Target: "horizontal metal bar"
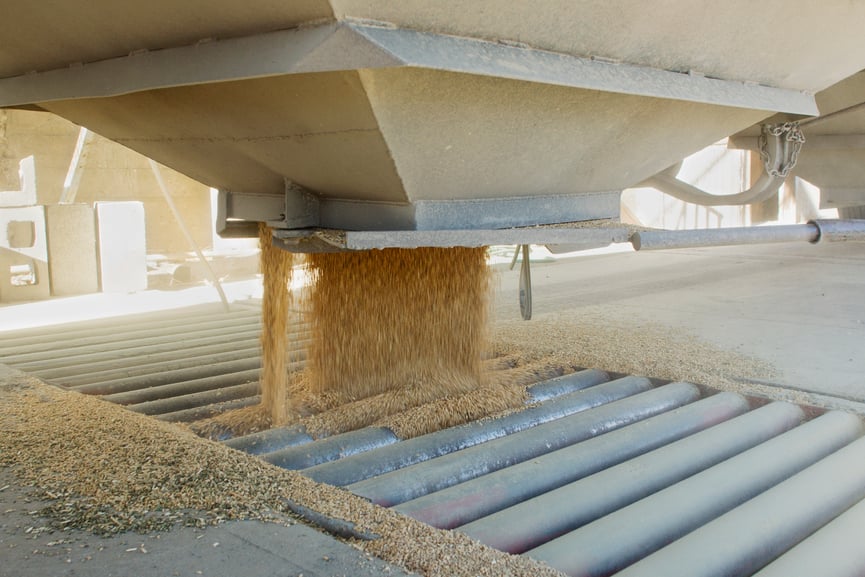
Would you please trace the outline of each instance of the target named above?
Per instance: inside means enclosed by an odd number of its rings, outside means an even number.
[[[822,219],[815,220],[810,223],[816,225],[819,231],[819,242],[865,241],[865,220],[837,220]]]
[[[815,116],[818,111],[813,95],[800,91],[776,88],[758,84],[720,79],[635,65],[624,62],[610,62],[599,59],[580,57],[497,42],[408,30],[390,26],[382,27],[352,25],[355,30],[389,53],[396,55],[409,66],[476,74],[563,86],[744,108],[785,112]]]
[[[398,505],[395,510],[438,528],[449,529],[465,524],[589,475],[746,412],[750,406],[743,396],[732,393],[720,393],[633,424],[504,469]]]
[[[259,404],[261,399],[259,395],[243,396],[233,400],[216,403],[154,415],[154,418],[169,422],[189,422],[212,417],[225,412]]]
[[[525,553],[568,574],[592,577],[611,575],[732,509],[804,469],[856,439],[862,432],[862,423],[856,416],[841,412],[830,412],[633,504]]]
[[[865,438],[860,438],[801,472],[620,572],[618,577],[643,577],[661,575],[669,577],[683,576],[694,577],[723,575],[736,576],[751,575],[865,497]]]
[[[591,388],[583,394],[604,392],[606,397],[590,411],[583,411],[480,444],[348,486],[349,490],[380,505],[391,506],[431,493],[554,450],[658,413],[693,399],[690,395],[699,395],[693,385],[670,385],[646,392],[652,385],[633,379],[621,379]],[[639,392],[646,393],[636,400]]]
[[[512,553],[525,552],[716,464],[798,425],[804,418],[803,410],[794,405],[778,401],[635,458],[463,526],[457,530],[492,547]]]
[[[635,233],[630,239],[635,250],[655,250],[751,244],[760,243],[774,243],[800,241],[815,242],[819,239],[819,228],[813,224],[786,225],[690,230],[666,231],[642,231]]]
[[[473,422],[402,441],[398,444],[380,449],[373,454],[359,454],[335,462],[312,467],[304,471],[305,475],[317,481],[342,486],[350,484],[466,448],[597,405],[603,398],[591,390],[610,380],[606,372],[595,370],[585,370],[570,375],[571,392],[541,404],[501,417]]]
[[[196,392],[129,405],[125,407],[133,411],[149,415],[172,412],[255,395],[260,393],[260,386],[258,380],[258,369],[233,374],[221,375],[214,377],[178,384],[189,386],[188,390]]]
[[[261,458],[270,463],[286,469],[297,470],[328,462],[395,443],[399,440],[391,430],[383,427],[366,427],[353,431],[336,435],[308,444],[293,446],[272,452],[258,454]]]
[[[305,428],[299,425],[291,425],[283,427],[277,427],[242,436],[229,439],[223,441],[225,445],[252,455],[257,455],[275,451],[289,447],[313,442],[313,438],[307,433]]]
[[[818,114],[813,95],[800,91],[707,77],[617,62],[611,62],[490,41],[353,22],[339,22],[244,37],[216,40],[195,45],[134,53],[128,56],[13,77],[0,80],[0,108],[59,100],[108,97],[148,90],[289,74],[392,67],[417,67],[504,78],[521,81],[736,107],[810,115]]]
[[[819,575],[823,577],[855,577],[865,574],[865,549],[862,542],[862,530],[865,525],[865,500],[863,500],[758,572],[752,577],[788,577],[792,575]]]

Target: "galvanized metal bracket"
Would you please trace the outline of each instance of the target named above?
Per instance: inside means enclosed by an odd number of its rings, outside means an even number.
[[[215,224],[216,233],[225,238],[250,237],[258,237],[258,222],[264,222],[276,229],[313,227],[319,225],[319,201],[315,194],[292,182],[286,181],[284,195],[256,193],[241,193],[223,190],[218,191]]]

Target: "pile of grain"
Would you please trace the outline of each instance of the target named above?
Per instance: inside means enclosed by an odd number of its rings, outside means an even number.
[[[349,521],[361,533],[376,535],[380,538],[354,544],[391,562],[428,576],[556,575],[560,574],[528,558],[511,556],[484,546],[459,533],[437,530],[334,487],[318,484],[297,473],[279,469],[256,458],[201,439],[172,425],[140,415],[94,398],[48,386],[28,377],[19,376],[0,381],[0,466],[10,467],[21,481],[38,488],[53,503],[41,513],[49,515],[55,528],[77,528],[108,534],[131,530],[144,531],[164,529],[176,524],[206,525],[230,519],[250,518],[286,522],[290,501],[334,519]]]
[[[261,342],[262,350],[262,367],[260,376],[261,390],[261,412],[269,416],[272,424],[278,426],[288,422],[290,411],[290,400],[288,396],[286,358],[287,323],[291,297],[290,286],[293,268],[293,253],[273,247],[271,229],[261,222],[259,226],[260,267],[263,277],[262,326]],[[253,418],[260,419],[260,415],[252,413]]]

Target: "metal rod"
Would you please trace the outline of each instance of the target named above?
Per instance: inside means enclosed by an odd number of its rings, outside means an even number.
[[[816,242],[819,237],[819,228],[814,224],[799,224],[771,226],[669,231],[640,231],[632,235],[631,242],[635,250],[655,250],[765,243],[774,243],[798,241]]]
[[[213,388],[199,392],[145,402],[126,406],[132,411],[150,415],[168,413],[251,396],[259,394],[258,369],[235,374],[223,375],[209,379],[219,383]]]
[[[637,400],[637,394],[651,389],[651,384],[638,378],[625,378],[592,388],[583,394],[604,392],[606,398],[591,411],[581,412],[532,427],[516,433],[347,486],[349,490],[382,506],[392,506],[520,462],[658,413],[683,403],[682,396],[699,395],[694,386],[667,386],[654,390]],[[629,396],[628,402],[620,401]]]
[[[754,575],[754,577],[788,577],[792,575],[819,575],[823,577],[856,577],[865,574],[865,548],[862,544],[862,529],[865,525],[865,499],[857,504]]]
[[[723,575],[732,577],[751,575],[865,497],[865,438],[860,438],[801,472],[617,574],[620,577],[653,576],[657,575],[694,577]],[[861,528],[857,532],[861,539]]]
[[[186,226],[181,214],[176,207],[169,191],[162,177],[159,165],[151,159],[148,160],[159,187],[165,200],[187,241],[196,254],[201,263],[203,264],[215,288],[226,311],[230,308],[229,302],[223,289],[221,282]]]
[[[611,575],[716,518],[802,470],[851,442],[862,434],[862,423],[855,415],[836,411],[828,413],[633,504],[528,552],[527,555],[542,561],[570,575],[593,576]]]
[[[262,459],[270,463],[286,469],[298,470],[307,468],[324,462],[328,462],[395,443],[400,440],[391,430],[383,427],[366,427],[358,430],[332,436],[315,442],[313,446],[309,445],[294,446],[267,453],[259,454]]]
[[[307,434],[305,428],[297,425],[279,427],[225,440],[224,444],[230,447],[253,455],[257,455],[275,451],[289,447],[313,442],[312,437]]]
[[[137,358],[150,362],[145,355],[172,353],[180,352],[188,354],[188,351],[199,347],[218,346],[251,338],[258,338],[261,330],[256,327],[229,334],[224,331],[217,331],[207,335],[183,339],[183,348],[178,348],[178,338],[162,340],[140,346],[113,350],[104,346],[97,346],[71,351],[43,352],[31,355],[23,355],[15,359],[3,359],[7,364],[11,364],[20,370],[37,373],[44,370],[55,369],[77,364],[87,369],[87,363],[108,361],[117,362],[121,359],[129,359],[133,364]]]
[[[93,134],[81,126],[73,154],[67,173],[59,200],[59,204],[65,204],[75,202],[81,178],[87,158],[90,145],[93,139]]]
[[[523,320],[530,320],[532,317],[532,287],[531,276],[530,253],[530,247],[527,243],[522,246],[522,259],[519,280],[519,301],[521,313]]]
[[[727,392],[720,393],[633,424],[504,469],[404,503],[394,507],[400,512],[438,528],[449,529],[463,525],[617,464],[749,411],[748,401],[740,395]]]
[[[653,250],[769,243],[794,242],[801,241],[813,243],[825,241],[835,242],[842,241],[865,241],[865,220],[848,220],[824,219],[802,224],[763,226],[671,231],[664,230],[650,231],[641,231],[633,234],[630,239],[635,250]]]
[[[157,419],[170,422],[190,422],[214,416],[225,412],[259,404],[260,400],[260,395],[254,395],[223,402],[170,412],[154,415]]]
[[[795,405],[777,402],[765,406],[585,478],[460,527],[459,531],[492,547],[511,553],[523,553],[716,464],[798,425],[804,418],[804,412]]]
[[[439,456],[463,449],[569,414],[586,409],[599,403],[597,394],[591,393],[592,389],[609,380],[608,375],[602,371],[586,370],[571,375],[572,392],[548,402],[497,418],[472,422],[403,441],[398,444],[380,449],[373,454],[360,454],[305,470],[304,474],[317,481],[341,486],[360,481]]]

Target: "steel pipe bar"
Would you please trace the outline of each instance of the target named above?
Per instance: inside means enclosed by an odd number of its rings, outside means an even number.
[[[114,343],[104,343],[94,344],[73,348],[66,348],[56,344],[57,350],[46,350],[5,356],[3,362],[17,366],[30,365],[41,361],[44,365],[56,367],[68,362],[66,358],[85,363],[89,355],[96,355],[99,360],[105,360],[111,358],[138,356],[142,348],[153,346],[157,350],[176,350],[178,346],[178,339],[176,335],[167,335],[134,340],[121,341]],[[211,344],[218,342],[229,342],[246,337],[260,335],[260,328],[256,327],[251,329],[228,333],[222,328],[211,329],[184,335],[182,342],[191,346],[204,342]]]
[[[272,453],[299,443],[293,428],[279,428],[259,432],[226,441],[229,446],[253,454]],[[587,370],[550,379],[529,387],[529,403],[538,402],[582,388],[593,379],[606,379],[607,375],[604,371]],[[300,466],[294,466],[285,468],[306,468],[335,460],[335,458],[319,458],[316,463]],[[337,455],[324,448],[325,454]],[[310,446],[309,451],[317,450]],[[357,454],[361,451],[356,451],[352,454]],[[340,458],[348,457],[344,455]]]
[[[224,346],[220,352],[207,355],[196,356],[191,353],[189,357],[172,361],[152,363],[130,367],[120,364],[106,370],[90,372],[66,377],[60,376],[49,377],[40,373],[40,378],[51,380],[57,384],[73,389],[95,385],[116,385],[121,382],[127,381],[139,383],[141,387],[148,386],[148,382],[155,376],[162,376],[186,370],[205,370],[210,367],[243,360],[260,356],[260,347],[256,343],[247,341],[249,345],[239,348],[231,348]],[[150,384],[163,384],[156,381]],[[183,377],[176,380],[185,380]],[[113,392],[119,392],[118,388]]]
[[[512,553],[523,553],[718,463],[798,425],[805,417],[800,407],[787,403],[775,402],[605,470],[463,526],[458,530],[492,547]]]
[[[804,224],[743,227],[672,231],[665,230],[641,231],[631,235],[631,243],[635,250],[655,250],[767,243],[794,242],[799,241],[814,243],[825,241],[833,242],[844,241],[865,241],[865,220],[817,220]]]
[[[260,458],[270,463],[286,469],[299,470],[352,455],[365,452],[398,442],[399,438],[389,429],[381,427],[366,427],[358,430],[336,435],[307,444],[296,445],[272,452],[259,454]]]
[[[656,250],[734,245],[762,243],[774,243],[800,241],[815,242],[819,239],[819,228],[813,224],[786,225],[690,230],[666,231],[640,231],[631,236],[631,242],[635,250]]]
[[[749,411],[749,402],[737,393],[720,393],[633,424],[481,477],[396,505],[395,510],[438,528],[452,529],[605,469]]]
[[[577,413],[472,447],[347,486],[349,490],[382,506],[392,506],[510,466],[663,412],[699,398],[699,391],[696,386],[684,383],[675,383],[648,391],[634,383],[629,389],[621,388],[617,396],[590,411]]]
[[[48,369],[30,371],[44,380],[51,381],[73,389],[114,379],[143,374],[156,370],[169,370],[239,358],[245,355],[260,354],[260,333],[255,336],[217,344],[175,349],[156,353],[144,354],[138,357],[125,357],[82,364],[68,364]],[[290,361],[305,360],[309,341],[298,335],[291,335],[289,339],[303,339],[291,341],[287,351]]]
[[[858,438],[863,432],[862,422],[854,415],[837,411],[828,413],[633,504],[603,517],[574,531],[529,551],[526,554],[570,575],[589,576],[605,576],[615,573],[783,481]]]
[[[233,309],[227,313],[223,311],[221,305],[200,305],[186,309],[158,310],[135,314],[74,321],[58,324],[16,329],[8,332],[0,331],[0,342],[22,338],[36,338],[53,335],[57,332],[99,330],[109,330],[120,322],[137,325],[141,324],[159,326],[163,323],[174,324],[185,319],[208,318],[237,314],[243,316],[251,315],[260,317],[260,313],[256,314],[256,309],[248,307],[243,303],[233,303]]]
[[[865,497],[865,438],[860,438],[783,482],[620,572],[619,577],[664,575],[668,577],[685,576],[691,577],[726,576],[733,577],[750,575],[762,568]]]
[[[59,334],[67,341],[83,338],[107,335],[111,336],[133,333],[139,330],[166,328],[170,329],[179,325],[184,326],[192,326],[204,322],[211,323],[220,321],[229,326],[235,326],[239,324],[259,324],[261,315],[249,310],[237,310],[226,313],[222,312],[205,316],[200,313],[181,315],[167,318],[134,320],[127,317],[116,317],[98,327],[79,326],[78,321],[67,325],[52,325],[46,329],[31,333],[27,331],[21,335],[16,329],[13,334],[7,335],[0,333],[0,355],[7,346],[27,345],[43,343],[46,338],[56,338]]]
[[[234,374],[223,375],[199,381],[210,381],[210,387],[202,391],[129,405],[125,407],[135,412],[152,415],[178,411],[259,394],[258,369]],[[203,382],[201,386],[206,386]]]
[[[154,418],[169,422],[190,422],[211,417],[229,411],[255,405],[260,403],[260,395],[256,395],[244,397],[229,401],[187,409],[183,409],[176,411],[154,415]]]
[[[207,335],[230,328],[259,326],[260,322],[240,323],[234,323],[233,320],[217,319],[190,323],[177,323],[168,326],[141,329],[125,324],[117,327],[112,331],[102,334],[72,338],[53,339],[16,346],[4,347],[2,351],[3,355],[13,357],[20,354],[62,350],[74,350],[95,345],[108,345],[114,347],[119,343],[134,341],[139,341],[145,344],[153,339],[165,340],[171,338],[175,340],[177,336],[198,335]]]
[[[403,441],[395,445],[381,448],[373,454],[361,454],[307,469],[304,474],[317,481],[342,486],[369,478],[494,439],[517,431],[601,404],[607,393],[603,388],[595,392],[594,387],[603,387],[609,377],[604,371],[586,370],[569,375],[574,391],[553,400],[501,417],[469,423]],[[544,385],[540,383],[529,388],[529,394],[536,387]],[[648,383],[648,379],[639,379],[645,387]]]
[[[307,434],[305,428],[295,425],[284,427],[279,427],[225,440],[224,444],[232,448],[254,455],[272,452],[292,446],[313,442],[313,438]]]
[[[865,549],[862,542],[862,530],[865,525],[865,500],[863,500],[755,574],[754,577],[782,577],[819,575],[823,577],[861,577],[865,572]]]
[[[176,370],[119,380],[103,384],[106,386],[117,385],[124,388],[131,387],[122,392],[104,395],[103,400],[123,405],[136,404],[218,388],[221,385],[214,385],[213,377],[241,373],[261,369],[261,357],[256,357],[197,367]]]

